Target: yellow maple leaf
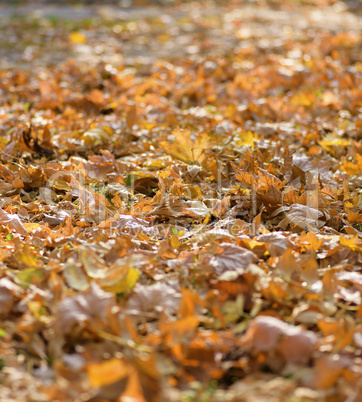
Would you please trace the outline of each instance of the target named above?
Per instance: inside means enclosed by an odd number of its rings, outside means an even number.
[[[340,246],[341,245],[342,245],[356,252],[361,252],[362,250],[362,243],[357,236],[356,236],[349,238],[345,237],[341,235],[339,239]]]
[[[241,146],[248,146],[252,148],[250,149],[254,149],[255,142],[258,138],[257,134],[252,132],[249,129],[249,131],[242,133],[237,133],[235,137],[235,139],[236,145]]]
[[[209,148],[210,144],[208,135],[205,133],[199,133],[195,139],[192,139],[190,130],[185,130],[177,129],[172,132],[175,138],[175,143],[171,143],[167,141],[162,141],[160,144],[163,149],[170,155],[187,163],[202,162],[205,158],[204,151]]]

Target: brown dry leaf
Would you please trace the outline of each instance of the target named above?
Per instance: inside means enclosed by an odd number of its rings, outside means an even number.
[[[181,293],[173,287],[168,284],[162,283],[157,283],[147,286],[139,284],[135,286],[127,303],[127,310],[129,315],[146,319],[153,319],[157,317],[163,312],[169,314],[173,314],[178,310],[181,299]]]
[[[92,191],[87,189],[76,179],[72,176],[70,183],[72,189],[71,194],[76,197],[78,197],[87,220],[92,221],[99,223],[107,219],[108,217],[113,215],[107,205],[107,200],[102,194],[96,193]]]
[[[254,174],[250,172],[244,171],[240,169],[236,166],[233,164],[231,165],[235,173],[235,178],[244,185],[249,188],[253,188],[252,187],[254,183],[255,185],[256,179]]]
[[[274,232],[266,234],[258,236],[254,239],[258,242],[267,244],[267,249],[270,255],[274,257],[282,254],[288,250],[288,249],[292,249],[293,245],[291,241],[281,232]]]
[[[159,186],[159,182],[158,178],[151,176],[147,177],[145,177],[137,179],[134,181],[133,186],[135,192],[143,194],[147,196],[153,196],[157,190]]]
[[[299,273],[301,270],[301,266],[300,262],[298,262],[294,254],[292,249],[289,248],[280,256],[276,264],[277,269],[281,270],[282,275],[286,277],[287,281],[291,279],[294,273]]]
[[[328,343],[333,341],[334,345],[333,350],[336,351],[340,350],[351,344],[354,336],[355,328],[353,320],[348,317],[343,317],[338,320],[328,318],[319,321],[317,325],[322,332],[325,338],[328,339]]]
[[[304,364],[309,360],[314,349],[317,343],[317,336],[311,331],[302,330],[302,328],[289,325],[275,317],[263,316],[259,316],[253,320],[242,340],[245,345],[261,352],[269,352],[278,351],[286,362]]]
[[[10,312],[12,308],[14,303],[14,299],[12,293],[0,283],[0,316],[5,316]]]
[[[8,213],[1,208],[0,209],[0,224],[8,227],[9,229],[14,230],[19,233],[23,235],[25,235],[27,232],[25,228],[18,215],[16,214],[12,214]]]
[[[343,371],[343,366],[341,363],[341,359],[339,355],[335,355],[333,358],[329,357],[322,357],[316,360],[315,365],[316,367],[314,377],[313,386],[317,388],[324,389],[330,389],[336,382],[341,375]]]
[[[58,305],[55,322],[56,327],[59,332],[65,335],[70,335],[75,332],[77,327],[83,328],[89,325],[90,327],[94,324],[104,323],[108,309],[113,305],[113,294],[103,291],[94,281],[88,288],[88,289],[74,296],[69,296],[63,299]]]
[[[183,317],[191,316],[195,315],[197,308],[204,305],[203,301],[200,298],[197,294],[193,292],[188,289],[185,288],[181,290],[182,296],[181,302],[179,308],[179,312],[182,318]]]
[[[209,263],[216,274],[219,275],[223,274],[224,272],[231,271],[235,272],[240,275],[245,274],[250,264],[258,262],[258,257],[252,252],[248,250],[238,246],[231,243],[222,243],[217,246],[215,254],[210,258]]]
[[[140,401],[158,402],[160,398],[160,374],[157,367],[155,358],[152,354],[141,358],[135,358],[133,362],[133,369],[130,374],[125,391],[119,399],[131,398]]]
[[[228,197],[225,197],[221,200],[215,200],[215,202],[213,204],[211,211],[212,214],[218,218],[221,219],[223,218],[230,208],[230,196],[226,196]]]
[[[145,232],[149,231],[149,222],[143,219],[135,217],[131,215],[115,214],[114,216],[106,220],[102,221],[99,225],[100,228],[108,228],[117,230],[122,233],[126,233],[132,235],[134,235],[140,232]]]
[[[180,243],[177,236],[173,235],[170,236],[167,232],[165,240],[163,240],[160,244],[158,252],[160,257],[163,259],[166,259],[177,258],[177,249],[180,244]]]
[[[117,237],[112,247],[106,254],[103,259],[108,263],[113,263],[119,258],[121,258],[127,256],[129,251],[130,251],[134,248],[134,244],[130,238],[125,236],[121,236],[123,237]]]
[[[294,154],[293,157],[293,167],[295,167],[304,173],[316,171],[319,174],[326,174],[329,170],[330,166],[330,162],[326,160],[321,161],[320,159],[316,158],[309,157],[305,155],[301,154]]]
[[[135,105],[132,105],[127,112],[126,117],[126,121],[128,128],[132,129],[133,125],[136,124],[137,118],[137,109]]]
[[[194,334],[200,322],[199,318],[194,315],[190,315],[173,322],[167,323],[160,323],[160,330],[162,334],[165,338],[167,343],[173,343],[184,342],[190,337]]]
[[[279,223],[279,227],[281,227],[284,231],[288,228],[296,228],[300,230],[310,231],[315,232],[322,227],[325,223],[325,216],[322,212],[317,209],[309,207],[305,205],[297,204],[293,204],[289,209],[285,211],[285,218]]]
[[[22,289],[7,278],[1,278],[0,281],[0,316],[4,317],[8,315],[14,305],[15,299],[19,297],[22,293]]]
[[[286,184],[273,175],[263,169],[259,168],[258,171],[258,178],[256,184],[256,190],[258,195],[264,204],[268,208],[275,208],[279,207],[282,203],[282,199],[281,188]]]
[[[149,212],[146,214],[149,216],[169,217],[174,218],[179,218],[185,216],[191,218],[204,219],[210,214],[209,210],[205,204],[201,201],[184,200],[183,198],[179,197],[173,197],[167,196],[162,202]]]
[[[133,369],[130,374],[129,378],[128,379],[126,388],[124,392],[120,397],[119,400],[120,402],[125,399],[128,398],[132,400],[136,400],[140,402],[147,402],[144,396],[141,383],[140,377],[138,372],[134,369]]]

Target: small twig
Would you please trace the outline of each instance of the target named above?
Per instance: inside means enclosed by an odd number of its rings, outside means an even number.
[[[151,347],[146,345],[141,345],[132,340],[126,340],[122,338],[108,333],[102,330],[99,330],[95,332],[102,338],[116,343],[120,345],[130,349],[147,353],[151,353],[155,350]]]

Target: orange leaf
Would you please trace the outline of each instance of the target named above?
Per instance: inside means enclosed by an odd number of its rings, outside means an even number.
[[[110,359],[110,360],[98,363],[92,363],[87,366],[88,379],[92,387],[99,387],[111,384],[129,375],[130,369],[128,364],[122,360],[115,358]]]
[[[341,374],[344,368],[339,364],[338,354],[335,359],[332,359],[327,357],[323,357],[317,360],[315,364],[316,366],[316,371],[314,381],[314,387],[322,389],[328,389],[332,387],[336,382]]]

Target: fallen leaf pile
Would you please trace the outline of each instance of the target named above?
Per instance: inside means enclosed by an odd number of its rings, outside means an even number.
[[[0,35],[8,38],[1,50],[0,91],[0,399],[6,401],[256,401],[358,401],[362,391],[362,112],[361,13],[337,1],[261,2],[252,5],[239,1],[211,4],[206,11],[202,2],[134,9],[100,8],[92,20],[65,20],[31,15],[1,20]]]

